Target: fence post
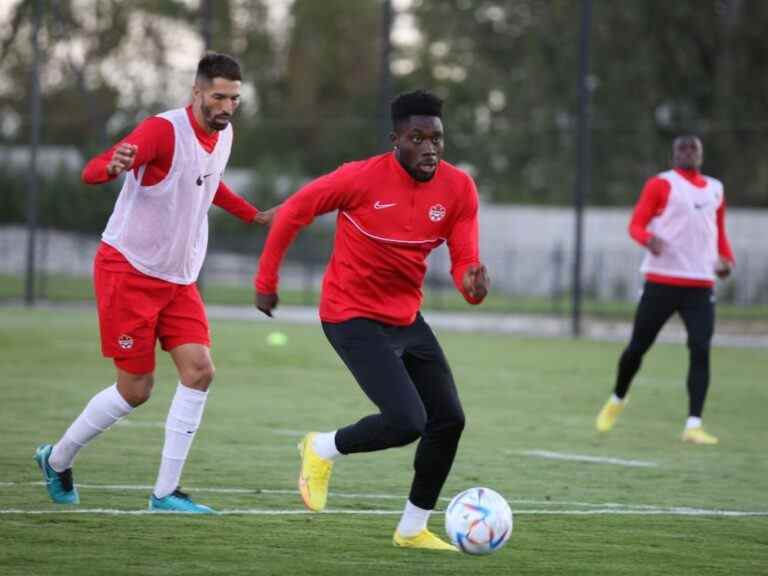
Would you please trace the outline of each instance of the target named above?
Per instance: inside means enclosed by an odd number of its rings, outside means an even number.
[[[26,209],[27,215],[27,247],[25,293],[25,302],[28,307],[34,306],[36,297],[35,290],[35,259],[39,204],[39,176],[37,168],[37,160],[40,136],[41,116],[41,104],[39,70],[40,62],[39,32],[41,23],[43,7],[43,0],[36,0],[33,9],[32,42],[33,60],[31,70],[30,127],[30,150]]]

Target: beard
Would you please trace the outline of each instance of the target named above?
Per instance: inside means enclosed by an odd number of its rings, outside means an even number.
[[[218,131],[224,130],[228,125],[231,119],[231,115],[224,113],[214,114],[211,109],[202,103],[201,108],[205,122],[209,128]]]
[[[428,172],[423,171],[418,169],[414,169],[410,172],[414,179],[420,182],[427,182],[431,180],[435,175],[436,171]]]

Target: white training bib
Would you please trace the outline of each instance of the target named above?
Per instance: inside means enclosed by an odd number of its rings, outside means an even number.
[[[126,178],[102,237],[103,241],[120,251],[135,268],[148,275],[178,284],[190,284],[196,281],[206,255],[208,236],[208,212],[228,161],[232,142],[232,129],[230,125],[219,133],[218,141],[212,153],[206,152],[198,141],[185,108],[179,108],[158,115],[172,123],[175,138],[174,157],[168,173],[163,180],[152,186],[141,186],[146,166],[142,166],[136,175],[132,170],[126,173]]]
[[[706,176],[702,176],[706,181],[706,187],[700,188],[695,186],[675,171],[670,170],[657,175],[671,184],[667,205],[662,213],[651,221],[648,230],[665,241],[665,250],[657,257],[648,251],[641,266],[641,272],[697,280],[715,280],[715,270],[718,260],[718,243],[717,212],[723,201],[723,185],[719,180]]]

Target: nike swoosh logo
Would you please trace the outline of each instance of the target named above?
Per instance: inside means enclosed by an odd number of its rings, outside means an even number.
[[[699,203],[694,203],[694,206],[697,210],[702,208],[706,206],[707,204],[708,203],[704,203],[698,204]]]
[[[207,178],[214,174],[213,173],[209,173],[209,174],[199,176],[196,181],[196,183],[199,187],[200,186],[203,184],[203,180],[206,178]]]
[[[379,201],[376,201],[374,205],[374,209],[379,210],[395,206],[398,204],[394,203],[384,204]]]

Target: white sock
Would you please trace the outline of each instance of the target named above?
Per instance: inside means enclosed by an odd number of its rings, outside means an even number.
[[[165,438],[160,467],[153,494],[158,498],[162,498],[170,494],[178,487],[183,468],[196,432],[201,422],[207,396],[206,392],[187,387],[179,383],[170,407],[165,426]]]
[[[338,450],[336,446],[335,439],[336,431],[323,433],[317,433],[313,440],[313,447],[314,449],[320,457],[329,460],[335,460],[343,455]]]
[[[131,412],[133,408],[118,392],[116,383],[93,396],[86,407],[70,426],[58,442],[54,445],[49,460],[50,465],[56,472],[61,472],[71,467],[78,452],[94,438],[111,427],[116,422]]]
[[[620,404],[624,402],[624,399],[620,398],[614,393],[611,396],[610,401],[615,404]]]
[[[702,419],[699,417],[694,417],[692,416],[687,418],[685,429],[697,428],[702,426]]]
[[[397,528],[398,533],[404,537],[411,537],[426,529],[431,510],[422,509],[414,505],[409,501],[407,501],[403,514]]]

